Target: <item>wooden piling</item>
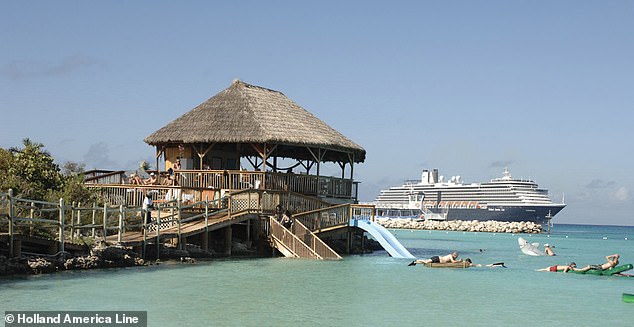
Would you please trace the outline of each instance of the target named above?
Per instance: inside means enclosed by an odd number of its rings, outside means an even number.
[[[103,222],[102,220],[103,226],[103,230],[102,234],[103,238],[103,241],[106,242],[107,232],[107,212],[108,210],[107,205],[108,204],[104,203],[103,212]]]
[[[91,234],[92,238],[95,238],[95,227],[94,227],[96,224],[96,203],[93,202],[92,215],[92,222],[93,228],[92,226]]]
[[[34,217],[35,219],[35,203],[33,202],[31,202],[30,215],[31,220],[29,222],[29,236],[33,236],[34,227],[33,222]]]
[[[8,221],[9,243],[9,257],[13,257],[14,255],[14,229],[13,222],[15,215],[14,209],[14,205],[13,190],[9,188],[8,192],[9,200],[9,214]]]
[[[182,242],[181,225],[181,202],[180,198],[178,199],[177,200],[177,208],[178,212],[177,214],[178,234],[178,248],[179,250],[183,250]]]
[[[160,257],[160,227],[161,229],[160,216],[161,213],[160,206],[157,211],[156,228],[156,248],[157,253],[156,255],[158,260]]]
[[[75,237],[80,238],[82,233],[81,224],[81,203],[80,201],[77,205],[77,210],[76,223],[78,227],[76,231],[77,236]]]
[[[231,256],[232,235],[232,229],[231,225],[230,225],[225,228],[224,247],[224,254],[228,256]]]
[[[73,201],[71,204],[71,214],[70,221],[71,219],[70,236],[71,242],[75,241],[74,240],[75,232],[75,209],[76,203]]]
[[[65,251],[64,246],[64,223],[65,217],[64,202],[63,198],[60,198],[59,203],[59,250],[62,254],[63,255]]]
[[[118,237],[118,242],[120,243],[122,242],[122,238],[124,225],[124,214],[123,205],[120,205],[119,212],[119,218]]]

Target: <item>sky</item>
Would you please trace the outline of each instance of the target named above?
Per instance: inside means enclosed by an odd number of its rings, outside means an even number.
[[[147,136],[229,86],[234,79],[283,92],[289,98],[367,150],[367,161],[354,167],[361,201],[372,201],[381,190],[420,177],[422,169],[438,168],[443,176],[460,175],[465,182],[484,182],[499,176],[507,166],[514,177],[531,178],[548,191],[555,202],[565,201],[567,207],[555,217],[555,223],[634,225],[634,131],[634,1],[152,1],[0,1],[0,148],[19,146],[24,138],[43,143],[60,164],[68,160],[85,164],[87,169],[136,169],[140,160],[152,161],[155,149],[142,142]]]

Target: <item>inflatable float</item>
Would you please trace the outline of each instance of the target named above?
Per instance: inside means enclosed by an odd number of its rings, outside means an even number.
[[[634,294],[623,293],[622,296],[622,298],[623,302],[630,303],[634,303]]]
[[[543,252],[539,250],[539,243],[530,243],[523,238],[519,236],[518,241],[518,242],[520,249],[524,254],[532,256],[541,256],[545,254]]]
[[[470,266],[471,265],[467,262],[463,261],[462,262],[448,263],[427,263],[423,264],[427,267],[434,268],[469,268]]]
[[[634,267],[632,264],[627,264],[623,265],[620,265],[609,269],[603,270],[592,269],[585,271],[581,271],[569,270],[568,273],[584,274],[589,275],[601,275],[608,276],[617,275],[623,272],[633,269]]]

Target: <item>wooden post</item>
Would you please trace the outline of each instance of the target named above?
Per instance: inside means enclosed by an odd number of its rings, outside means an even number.
[[[251,191],[248,191],[248,199],[247,208],[247,212],[251,212]]]
[[[205,201],[205,231],[202,236],[202,248],[204,251],[208,251],[209,247],[209,232],[208,227],[209,205],[208,196],[206,196]]]
[[[102,233],[104,243],[106,241],[107,233],[107,213],[108,211],[107,204],[104,203],[103,212],[103,222],[102,220],[103,226],[103,231]]]
[[[160,219],[161,211],[159,207],[157,211],[156,230],[156,248],[157,252],[156,257],[158,260],[160,257],[160,232],[161,224]]]
[[[121,243],[122,241],[122,237],[124,225],[124,216],[123,205],[120,205],[119,212],[119,218],[118,237],[118,242]]]
[[[9,192],[9,214],[8,221],[9,243],[9,257],[13,257],[14,253],[14,228],[13,224],[14,218],[14,205],[13,190],[9,188],[8,194]]]
[[[365,243],[365,234],[364,232],[361,236],[361,253],[364,253]]]
[[[231,256],[232,233],[232,226],[230,225],[225,228],[225,233],[224,244],[225,248],[224,250],[224,254],[228,256]]]
[[[92,217],[92,225],[93,225],[91,233],[92,238],[95,238],[95,227],[94,227],[96,224],[96,203],[93,202]]]
[[[156,151],[157,149],[155,158],[156,160],[156,165],[157,183],[159,185],[161,185],[162,182],[161,177],[159,166],[159,160],[162,153],[162,150],[159,150],[159,146],[157,144]]]
[[[246,229],[247,234],[246,238],[247,244],[251,244],[251,219],[249,219],[246,221],[247,225],[247,231]]]
[[[146,259],[146,252],[147,234],[147,228],[148,228],[147,224],[147,220],[145,216],[145,214],[142,209],[141,211],[142,223],[143,233],[143,237],[142,254],[142,258],[145,259]]]
[[[75,223],[75,204],[77,204],[73,201],[71,205],[71,230],[70,228],[71,234],[70,232],[71,242],[75,241],[74,240],[75,228],[74,229]]]
[[[35,213],[35,203],[33,202],[31,202],[30,215],[29,228],[29,236],[33,236],[33,229],[34,231],[33,221]]]
[[[208,228],[209,224],[208,223],[209,209],[209,205],[208,196],[206,196],[205,203],[205,231],[208,232]]]
[[[229,219],[231,219],[231,215],[232,205],[231,206],[232,201],[232,197],[230,194],[227,200],[228,204],[227,202],[228,209],[227,207],[227,215]]]
[[[80,238],[82,233],[81,224],[81,202],[79,202],[77,206],[77,222],[76,220],[77,225],[77,229],[76,234],[77,232],[77,238]]]
[[[350,167],[351,165],[350,172],[350,179],[353,180],[354,180],[354,161],[355,157],[353,152],[352,155],[350,157]]]
[[[65,217],[64,206],[64,202],[63,198],[60,198],[59,203],[59,251],[63,253],[65,252],[64,247],[64,223]]]
[[[181,233],[181,203],[180,199],[181,198],[177,199],[177,208],[178,212],[177,214],[178,234],[178,248],[179,250],[183,250],[182,241],[183,241]]]

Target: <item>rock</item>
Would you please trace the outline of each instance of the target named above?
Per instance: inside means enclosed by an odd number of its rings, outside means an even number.
[[[533,222],[512,222],[490,221],[480,221],[476,220],[466,221],[460,221],[456,220],[448,221],[434,221],[430,220],[422,221],[416,221],[412,219],[400,219],[380,218],[375,221],[386,228],[403,229],[441,230],[454,231],[484,232],[499,233],[542,233],[542,226]]]

